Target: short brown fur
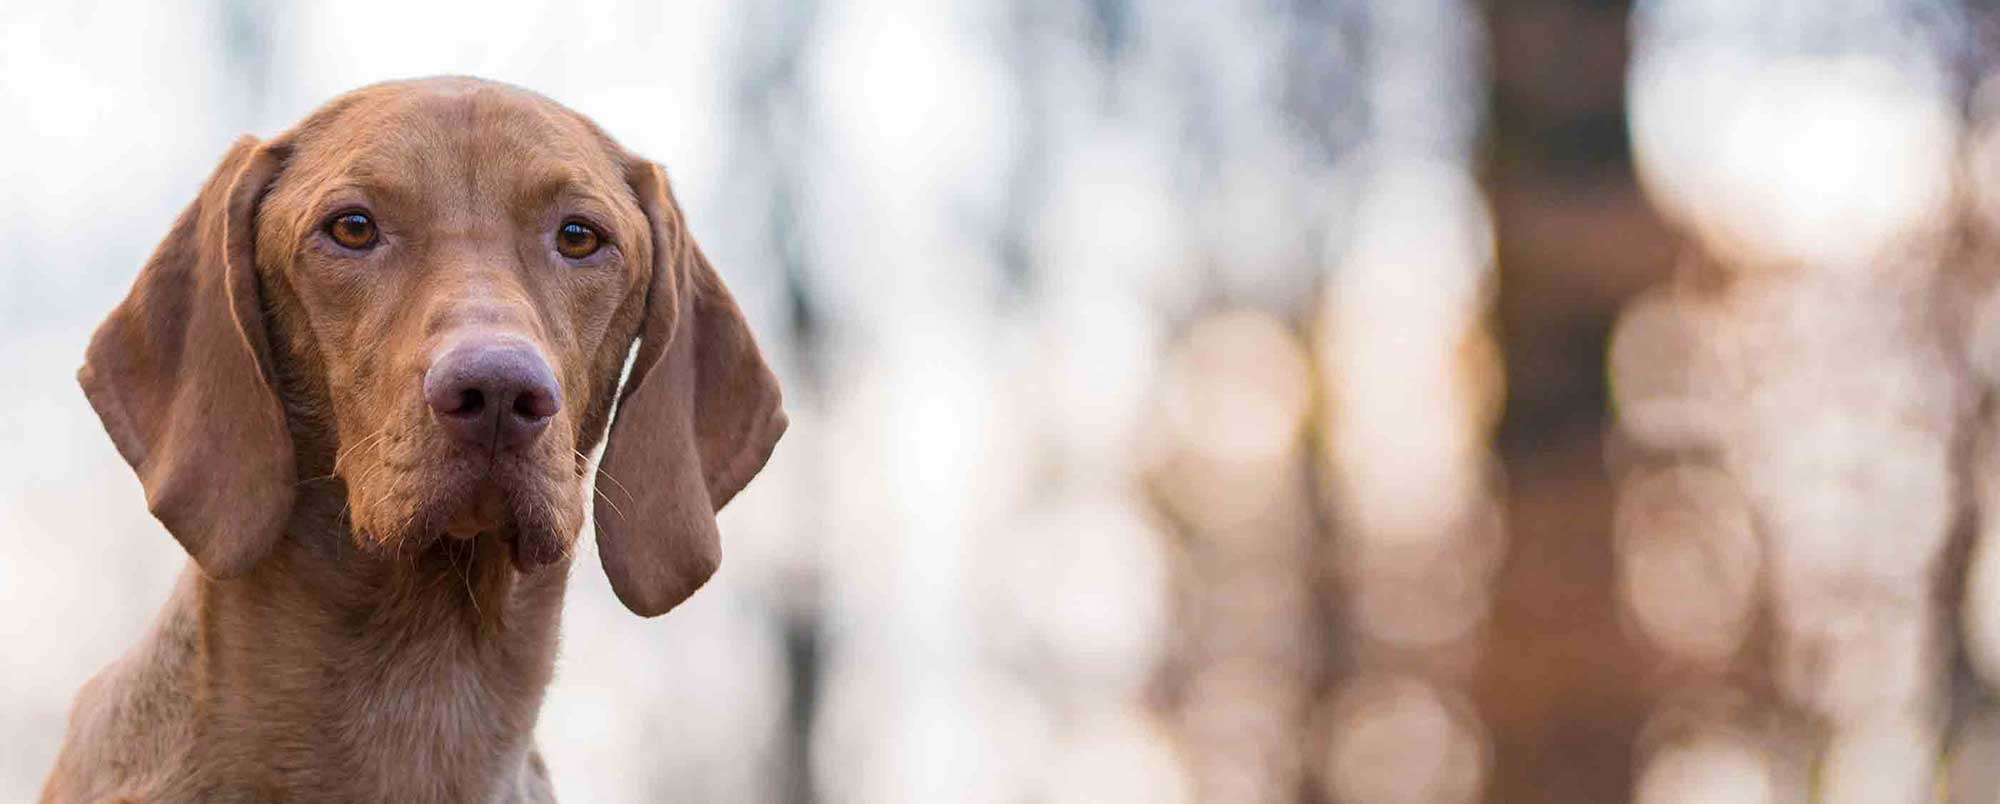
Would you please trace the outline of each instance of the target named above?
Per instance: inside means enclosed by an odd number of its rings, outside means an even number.
[[[623,151],[588,120],[534,93],[476,79],[446,78],[375,85],[340,97],[271,141],[239,140],[94,337],[79,379],[117,447],[139,475],[149,506],[193,557],[149,636],[83,688],[43,801],[553,801],[531,734],[553,668],[560,607],[586,498],[594,496],[599,550],[618,597],[637,614],[656,616],[681,602],[713,574],[721,553],[713,514],[760,470],[786,426],[777,386],[732,298],[693,240],[660,168]],[[430,360],[456,342],[497,337],[528,344],[550,364],[563,390],[555,425],[520,450],[468,453],[442,438],[418,387]],[[321,222],[344,208],[366,208],[382,229],[380,245],[362,255],[329,244]],[[547,238],[567,215],[601,227],[610,243],[593,261],[561,262]],[[468,539],[445,533],[452,517],[482,504],[501,510]],[[587,455],[603,441],[608,449],[594,478]],[[636,344],[637,356],[621,395],[618,375]]]

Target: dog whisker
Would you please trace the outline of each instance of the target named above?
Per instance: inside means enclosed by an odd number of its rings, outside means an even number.
[[[336,468],[350,455],[354,452],[386,435],[388,431],[388,425],[385,425],[337,454],[334,464]]]
[[[588,456],[572,448],[572,453],[586,464],[587,470],[596,470],[598,474],[609,480],[631,499],[631,493],[615,478],[602,470],[598,463],[590,460]],[[593,480],[590,486],[592,493],[606,504],[622,519],[626,516],[607,493],[598,488]]]
[[[450,566],[460,578],[467,597],[479,619],[484,622],[484,615],[479,605],[478,596],[475,592],[470,581],[468,570],[459,566],[456,555],[457,550],[450,550],[447,559]],[[467,563],[476,560],[476,556],[468,556]]]
[[[598,475],[608,480],[615,486],[629,499],[633,498],[630,490],[626,487],[612,475],[601,467],[601,462],[594,463],[589,461],[588,457],[577,451],[578,457],[583,458],[587,464],[591,464]],[[610,498],[600,490],[596,488],[594,482],[592,485],[593,491],[598,493],[610,505]],[[613,505],[614,511],[618,511],[615,505]],[[619,511],[620,516],[623,516],[622,511]]]
[[[592,489],[593,493],[615,512],[621,519],[626,518],[624,514],[611,498],[601,490],[597,489],[593,486]]]

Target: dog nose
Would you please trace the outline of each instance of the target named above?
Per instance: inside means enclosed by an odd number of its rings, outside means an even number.
[[[531,442],[545,430],[552,417],[560,410],[560,386],[546,361],[534,350],[524,345],[487,343],[458,345],[436,360],[424,376],[424,394],[436,420],[459,441],[478,448],[517,447]]]

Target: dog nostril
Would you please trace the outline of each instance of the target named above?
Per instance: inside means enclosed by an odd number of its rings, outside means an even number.
[[[484,409],[484,396],[482,390],[475,388],[468,388],[461,391],[456,408],[446,412],[453,415],[477,415]]]
[[[552,417],[560,408],[553,396],[538,390],[531,389],[520,394],[514,399],[513,410],[517,416],[530,421],[535,421]]]

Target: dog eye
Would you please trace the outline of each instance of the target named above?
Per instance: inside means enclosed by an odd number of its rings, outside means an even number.
[[[602,237],[595,229],[583,223],[575,221],[567,221],[556,232],[556,248],[563,256],[572,260],[585,258],[597,252],[602,247]]]
[[[336,215],[328,220],[324,228],[328,236],[341,246],[354,250],[365,250],[375,245],[379,236],[375,223],[368,214],[358,211],[348,211]]]

